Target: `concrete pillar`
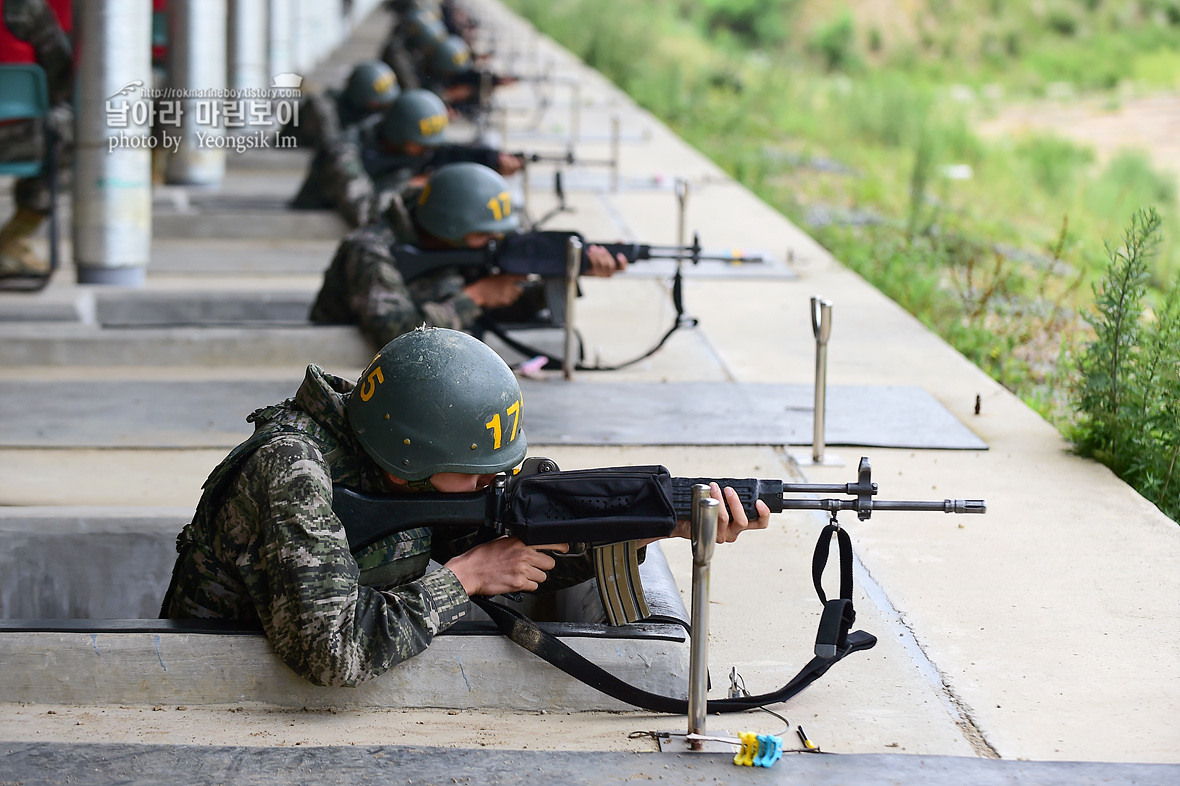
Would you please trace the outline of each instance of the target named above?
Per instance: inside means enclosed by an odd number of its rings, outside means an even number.
[[[224,178],[227,152],[216,144],[226,135],[221,115],[223,99],[214,97],[226,89],[226,0],[168,0],[170,86],[178,91],[188,91],[181,103],[183,113],[179,131],[182,143],[177,151],[169,155],[166,172],[166,183],[212,187],[218,187]]]
[[[230,88],[237,90],[262,89],[269,85],[271,75],[267,74],[268,66],[268,9],[265,0],[230,0],[227,37],[228,45],[227,81]]]
[[[151,102],[141,91],[151,87],[151,0],[91,0],[75,5],[75,27],[77,39],[76,146],[72,236],[79,283],[142,286],[150,253],[151,227],[151,161],[150,142]]]
[[[269,9],[268,28],[268,77],[272,78],[277,74],[295,71],[292,48],[292,25],[291,0],[268,0]]]

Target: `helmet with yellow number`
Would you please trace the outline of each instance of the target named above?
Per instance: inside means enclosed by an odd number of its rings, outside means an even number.
[[[431,91],[422,89],[403,91],[389,107],[381,120],[380,135],[387,142],[394,145],[403,145],[410,142],[431,147],[442,144],[445,130],[449,124],[447,109],[441,98]]]
[[[473,65],[472,60],[471,50],[465,40],[458,36],[450,35],[438,44],[431,55],[429,61],[430,74],[440,79],[447,80],[471,69]]]
[[[423,326],[392,340],[379,352],[362,375],[345,403],[348,422],[365,451],[381,468],[406,481],[421,481],[437,473],[492,474],[507,471],[523,462],[527,448],[523,425],[523,404],[519,383],[505,362],[484,343],[461,331]]]
[[[468,233],[505,234],[516,230],[519,225],[518,215],[513,212],[509,187],[503,176],[482,164],[460,161],[440,167],[430,176],[419,197],[415,215],[419,227],[432,235],[459,246]]]
[[[344,94],[349,103],[359,109],[374,111],[389,106],[398,96],[399,88],[394,71],[382,61],[363,61],[354,67],[348,79]]]

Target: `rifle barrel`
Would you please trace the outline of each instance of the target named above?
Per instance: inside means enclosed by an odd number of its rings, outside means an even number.
[[[815,510],[830,511],[853,510],[859,512],[888,511],[937,512],[964,514],[986,514],[986,501],[954,499],[911,501],[885,500],[870,499],[865,505],[856,499],[806,498],[788,498],[785,494],[781,504],[783,510]]]

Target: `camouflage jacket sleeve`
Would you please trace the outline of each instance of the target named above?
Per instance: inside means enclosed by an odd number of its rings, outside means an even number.
[[[419,278],[407,286],[398,270],[390,249],[392,234],[389,230],[365,230],[352,234],[346,257],[342,259],[344,284],[351,313],[355,314],[360,330],[378,347],[422,324],[461,330],[471,327],[483,311],[463,291],[466,281],[456,272],[445,272]]]
[[[330,94],[316,93],[304,99],[300,108],[298,125],[288,129],[296,138],[299,147],[313,149],[329,145],[340,137],[341,129],[335,100]]]
[[[323,168],[318,174],[323,184],[326,198],[349,224],[354,227],[365,226],[375,215],[376,191],[372,180],[363,167],[360,145],[351,140],[340,139],[326,146],[324,157],[317,156],[315,164]]]
[[[380,590],[360,585],[358,567],[349,550],[343,526],[332,510],[332,481],[320,450],[299,435],[283,435],[259,449],[244,466],[235,492],[229,501],[230,532],[241,538],[238,566],[244,584],[257,609],[266,634],[279,657],[298,674],[318,685],[351,686],[377,676],[399,663],[423,651],[436,635],[463,616],[468,598],[456,576],[444,568],[392,589]]]

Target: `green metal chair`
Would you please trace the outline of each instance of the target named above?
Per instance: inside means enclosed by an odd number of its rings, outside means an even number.
[[[45,149],[42,157],[26,160],[0,160],[0,174],[23,178],[44,174],[48,181],[51,200],[49,219],[50,249],[50,269],[48,273],[20,277],[32,285],[33,290],[43,288],[59,265],[57,205],[57,136],[49,115],[50,106],[47,76],[43,69],[37,64],[0,64],[0,123],[23,119],[41,119],[44,127]]]

